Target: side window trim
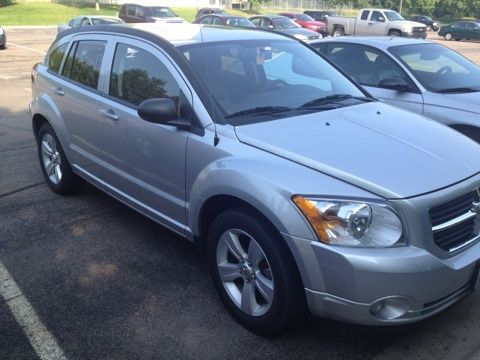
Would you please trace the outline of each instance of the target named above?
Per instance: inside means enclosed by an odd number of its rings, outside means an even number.
[[[52,47],[49,51],[48,55],[45,59],[46,61],[44,65],[47,67],[47,71],[52,74],[59,76],[62,73],[64,64],[66,60],[66,58],[70,50],[71,44],[71,42],[67,41],[63,41],[56,44],[58,46]],[[67,47],[64,53],[58,72],[53,71],[49,68],[50,58],[53,52],[67,43]]]

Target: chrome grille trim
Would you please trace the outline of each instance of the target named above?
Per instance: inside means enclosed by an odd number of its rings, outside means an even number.
[[[462,222],[473,218],[477,216],[478,214],[470,210],[468,212],[446,222],[432,227],[433,233],[447,229],[456,225]]]
[[[433,240],[436,246],[450,254],[459,250],[479,240],[480,238],[480,218],[479,189],[475,190],[432,208],[429,211],[432,228]]]

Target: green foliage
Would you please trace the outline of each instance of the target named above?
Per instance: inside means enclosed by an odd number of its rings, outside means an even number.
[[[11,5],[13,4],[13,0],[0,0],[0,7],[2,7],[6,6]]]

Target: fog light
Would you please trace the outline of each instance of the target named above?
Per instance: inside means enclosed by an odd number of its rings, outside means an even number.
[[[370,308],[370,313],[374,316],[382,320],[391,320],[399,318],[403,316],[408,312],[412,305],[412,301],[408,298],[402,297],[389,297],[377,301],[372,304]]]

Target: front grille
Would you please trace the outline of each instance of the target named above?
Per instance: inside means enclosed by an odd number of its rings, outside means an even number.
[[[426,28],[424,27],[413,27],[412,31],[414,32],[423,33],[425,32]]]
[[[479,239],[480,223],[479,218],[476,213],[472,210],[474,203],[479,201],[478,189],[441,205],[431,208],[429,212],[432,226],[434,243],[441,249],[449,252],[453,252]]]

